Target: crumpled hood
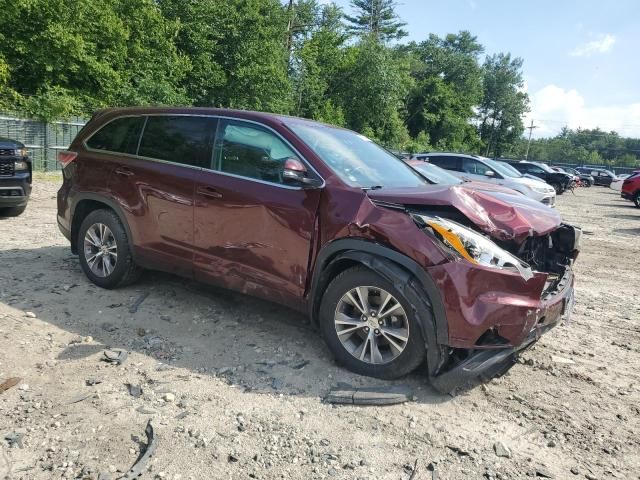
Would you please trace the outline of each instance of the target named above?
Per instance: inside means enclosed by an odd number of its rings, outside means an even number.
[[[373,201],[386,202],[411,206],[451,206],[458,210],[481,230],[496,239],[506,241],[511,240],[521,243],[529,236],[542,236],[558,228],[562,221],[561,216],[553,209],[522,195],[515,195],[499,191],[476,190],[462,185],[455,186],[436,186],[417,188],[385,188],[378,190],[368,191],[368,195]]]

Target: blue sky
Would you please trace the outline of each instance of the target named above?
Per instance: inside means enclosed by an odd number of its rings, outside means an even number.
[[[616,130],[623,135],[640,137],[640,8],[639,0],[582,1],[572,0],[540,0],[533,2],[498,0],[398,0],[397,13],[408,24],[409,40],[421,41],[431,33],[442,35],[468,29],[485,47],[487,53],[509,52],[524,59],[524,71],[527,91],[531,98],[531,111],[526,121],[532,120],[541,127],[534,132],[537,137],[555,134],[562,126],[590,128],[598,126],[606,130]],[[335,0],[349,13],[349,0]]]

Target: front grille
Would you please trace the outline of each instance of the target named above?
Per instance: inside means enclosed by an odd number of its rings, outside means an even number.
[[[14,161],[12,160],[0,160],[0,176],[13,176],[14,174]]]
[[[23,190],[20,188],[13,188],[11,189],[0,189],[0,197],[8,198],[9,197],[20,197],[24,196]]]
[[[0,149],[0,156],[14,156],[16,152],[15,151],[14,149]]]

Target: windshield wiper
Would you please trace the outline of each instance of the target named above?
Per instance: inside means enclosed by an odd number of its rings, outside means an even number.
[[[367,191],[374,190],[378,190],[383,188],[383,186],[379,185],[373,185],[375,186],[366,187],[362,187],[362,190]]]

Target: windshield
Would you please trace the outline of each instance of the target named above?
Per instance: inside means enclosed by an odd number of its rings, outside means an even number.
[[[463,181],[439,167],[433,164],[423,162],[419,164],[410,163],[409,165],[420,173],[425,178],[430,182],[434,184],[445,185],[458,185],[464,182]]]
[[[545,172],[550,173],[557,173],[546,164],[537,162],[533,162],[533,164],[543,169]]]
[[[291,119],[287,123],[291,130],[299,136],[342,180],[351,186],[364,188],[405,187],[419,187],[427,184],[425,180],[402,161],[364,136],[348,130],[332,127],[325,125]]]
[[[482,159],[485,163],[503,176],[506,177],[518,178],[522,176],[519,172],[513,170],[516,169],[505,167],[504,162],[496,161],[488,158],[482,157]]]
[[[502,167],[503,167],[506,172],[505,175],[514,178],[520,178],[524,176],[516,169],[511,165],[505,162],[497,161],[494,162]]]

